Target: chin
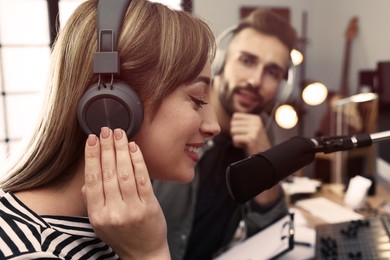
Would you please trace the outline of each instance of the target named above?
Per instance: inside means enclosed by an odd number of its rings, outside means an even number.
[[[176,179],[173,179],[176,181],[184,184],[189,183],[193,181],[195,175],[194,168],[193,169],[181,172],[180,175],[178,175]]]
[[[177,182],[179,182],[185,184],[192,182],[194,179],[194,175],[192,175],[192,176],[187,178],[183,178]]]
[[[159,175],[155,176],[152,177],[152,179],[163,181],[176,182],[184,184],[188,183],[192,181],[193,181],[195,174],[194,169],[190,169],[192,170],[178,171],[172,172],[171,171],[169,175],[161,174],[161,171]]]

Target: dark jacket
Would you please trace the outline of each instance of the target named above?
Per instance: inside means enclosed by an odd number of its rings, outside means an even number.
[[[195,179],[190,184],[182,184],[173,182],[153,181],[154,190],[164,212],[168,227],[168,242],[173,260],[192,259],[209,259],[228,248],[234,241],[234,235],[243,219],[245,224],[245,235],[250,236],[289,213],[283,191],[279,200],[269,208],[262,208],[252,200],[243,206],[233,201],[228,192],[225,177],[226,168],[228,164],[246,157],[243,150],[234,148],[228,136],[219,135],[215,138],[211,149],[207,150],[197,166]],[[206,224],[197,228],[198,234],[192,234],[195,225],[199,225],[199,218],[207,218]],[[214,229],[216,234],[214,240],[213,235]],[[210,206],[205,208],[203,204],[207,204]]]

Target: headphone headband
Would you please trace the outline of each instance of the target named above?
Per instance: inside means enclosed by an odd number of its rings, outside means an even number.
[[[213,77],[219,74],[222,70],[224,65],[226,52],[226,46],[223,46],[222,42],[227,38],[231,36],[234,31],[238,28],[238,25],[233,25],[224,30],[216,39],[217,46],[217,50],[212,66],[211,71],[212,69],[212,77]]]
[[[97,19],[98,52],[94,53],[94,64],[93,69],[94,73],[99,74],[114,73],[119,75],[120,69],[120,64],[119,55],[117,51],[117,42],[123,19],[131,0],[100,0],[98,4]]]
[[[113,129],[120,128],[124,130],[129,138],[133,137],[137,133],[141,126],[143,119],[143,107],[137,93],[125,82],[114,80],[114,74],[119,74],[120,70],[120,65],[119,54],[117,51],[117,43],[120,32],[123,18],[132,0],[99,0],[97,10],[97,27],[98,49],[93,58],[93,73],[99,74],[99,81],[89,87],[81,99],[78,108],[78,115],[79,123],[84,132],[88,134],[92,133],[99,135],[101,127],[107,126]],[[100,74],[111,74],[111,82],[107,83],[100,81]]]
[[[227,37],[236,30],[237,30],[239,26],[237,25],[239,24],[234,24],[236,25],[233,25],[224,30],[217,38],[216,40],[217,44],[219,44]]]

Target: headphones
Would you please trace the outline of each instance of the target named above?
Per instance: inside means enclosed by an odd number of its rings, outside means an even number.
[[[222,72],[225,63],[226,55],[226,50],[231,41],[235,34],[240,28],[239,24],[232,26],[228,28],[220,34],[217,38],[217,43],[218,49],[217,47],[216,55],[212,64],[212,77],[216,76]],[[275,99],[275,109],[279,105],[287,102],[293,91],[293,85],[295,70],[294,66],[290,66],[288,70],[287,76],[280,82]]]
[[[112,129],[119,128],[123,129],[126,133],[129,139],[135,135],[140,128],[143,121],[144,112],[142,104],[137,94],[129,85],[122,81],[115,80],[114,74],[120,74],[120,58],[117,49],[117,42],[123,18],[131,0],[101,0],[98,3],[97,18],[98,51],[94,54],[93,61],[93,74],[99,74],[99,81],[88,87],[81,99],[78,108],[78,120],[81,127],[86,134],[92,134],[100,135],[101,127],[106,126]],[[111,75],[111,80],[108,82],[103,82],[102,75]]]

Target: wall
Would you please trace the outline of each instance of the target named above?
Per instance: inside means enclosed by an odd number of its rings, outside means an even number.
[[[351,17],[358,16],[358,33],[352,44],[350,66],[350,93],[355,94],[358,88],[358,70],[375,69],[378,61],[390,60],[390,35],[388,27],[390,23],[390,1],[386,0],[311,0],[223,0],[193,0],[193,11],[208,21],[217,35],[229,26],[238,22],[239,18],[239,7],[244,6],[285,7],[290,8],[291,22],[301,37],[302,33],[302,20],[303,12],[307,11],[307,35],[309,42],[306,48],[305,70],[306,78],[320,81],[327,85],[330,90],[338,90],[340,85],[345,39],[345,33]],[[305,120],[304,136],[312,136],[318,128],[320,119],[326,108],[325,104],[308,109]]]

